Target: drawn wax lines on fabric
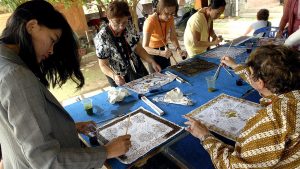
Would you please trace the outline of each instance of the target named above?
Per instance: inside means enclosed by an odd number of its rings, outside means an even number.
[[[124,87],[135,92],[139,94],[143,94],[147,93],[152,89],[156,89],[161,87],[173,81],[176,77],[177,76],[172,76],[163,74],[158,72],[155,72],[155,73],[148,75],[125,84],[122,86]]]
[[[217,66],[216,64],[209,62],[206,61],[198,58],[193,58],[186,61],[184,61],[176,65],[170,66],[170,68],[187,76],[193,76],[199,73],[207,71],[212,69]]]
[[[183,129],[182,128],[173,123],[166,120],[151,113],[144,109],[145,108],[140,107],[140,108],[130,113],[126,116],[112,122],[101,127],[97,129],[97,135],[99,142],[104,144],[116,137],[120,136],[125,134],[128,123],[128,118],[130,114],[130,120],[128,130],[128,132],[131,136],[132,147],[130,149],[125,155],[118,158],[122,163],[129,164],[133,162],[154,148],[155,148],[168,140],[174,136]]]
[[[205,104],[187,114],[187,115],[195,118],[201,121],[208,126],[209,129],[223,136],[232,140],[236,140],[237,136],[238,136],[245,125],[247,120],[253,116],[254,116],[257,111],[261,109],[260,105],[249,101],[237,98],[223,94],[222,94],[217,97],[211,100]]]
[[[237,59],[239,59],[236,57],[240,57],[242,56],[241,54],[246,52],[246,49],[245,48],[241,48],[232,46],[228,49],[228,47],[223,46],[219,47],[218,47],[211,50],[201,55],[204,57],[214,58],[218,58],[221,59],[225,54],[232,57],[232,58]],[[227,54],[226,52],[227,50]],[[248,56],[247,54],[246,56]]]

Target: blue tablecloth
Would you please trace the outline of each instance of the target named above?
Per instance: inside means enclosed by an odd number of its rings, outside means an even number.
[[[176,87],[180,88],[184,94],[192,93],[189,97],[196,103],[192,106],[185,106],[173,104],[168,104],[159,102],[155,104],[162,109],[165,113],[162,117],[179,125],[184,126],[185,119],[181,116],[197,108],[222,93],[237,97],[242,97],[244,93],[251,89],[251,86],[245,83],[241,86],[236,86],[236,81],[239,77],[235,75],[232,77],[222,68],[220,72],[219,77],[216,82],[216,86],[217,90],[214,92],[208,92],[205,77],[208,76],[213,76],[217,68],[206,72],[200,73],[192,77],[189,77],[177,72],[172,71],[192,84],[192,86],[185,83],[182,84],[176,81],[174,81],[164,86],[160,89],[161,91],[170,90]],[[106,119],[109,119],[124,114],[128,113],[142,106],[152,112],[154,111],[138,98],[137,94],[133,93],[122,102],[121,103],[111,104],[107,101],[107,91],[92,97],[94,108],[94,115],[90,116],[86,115],[85,111],[81,103],[77,102],[71,105],[65,107],[75,121],[83,121],[92,120],[96,122]],[[183,156],[189,155],[187,157],[193,160],[188,162],[195,168],[213,168],[209,156],[201,146],[198,140],[189,136],[179,141],[171,147],[178,155]],[[129,167],[114,159],[108,161],[112,168],[124,168]],[[203,58],[200,55],[196,57],[218,64],[220,63],[219,59],[207,58]],[[245,52],[238,57],[245,59],[249,55]],[[152,99],[154,96],[148,93],[148,98]]]

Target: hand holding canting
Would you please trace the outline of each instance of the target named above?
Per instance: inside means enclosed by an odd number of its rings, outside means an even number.
[[[216,38],[216,39],[212,41],[212,44],[218,46],[219,44],[222,40],[220,38]]]
[[[160,56],[164,57],[168,59],[173,56],[173,55],[172,51],[168,48],[165,48],[165,50],[160,52]]]
[[[182,59],[185,60],[187,57],[187,52],[180,49],[178,49],[177,52],[179,55],[179,57],[180,55]]]
[[[124,77],[120,75],[114,75],[114,80],[117,85],[120,86],[126,83]]]
[[[235,61],[232,57],[228,56],[224,56],[221,58],[221,62],[223,65],[231,67],[233,69],[235,69],[238,65],[238,63],[237,65]]]
[[[114,158],[124,154],[128,151],[131,146],[131,142],[130,140],[131,136],[129,135],[124,135],[113,139],[108,143],[104,146],[106,148],[107,154],[107,159]]]

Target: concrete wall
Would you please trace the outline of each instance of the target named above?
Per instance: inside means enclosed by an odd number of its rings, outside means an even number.
[[[226,0],[226,5],[224,13],[224,16],[236,16],[236,0]]]

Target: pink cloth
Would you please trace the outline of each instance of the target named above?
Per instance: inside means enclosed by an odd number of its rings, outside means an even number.
[[[287,23],[289,23],[288,30],[288,35],[290,35],[299,29],[300,23],[300,13],[299,6],[300,4],[297,2],[300,0],[286,0],[284,7],[284,10],[283,15],[280,22],[279,29],[281,31],[283,31]]]
[[[299,5],[300,6],[299,0],[295,0],[296,2],[294,8],[293,12],[294,11],[293,15],[295,19],[294,20],[293,28],[292,29],[292,33],[296,32],[299,28],[300,24],[300,10],[297,9],[300,9]]]
[[[300,5],[299,0],[298,3],[298,7],[297,5],[298,8],[297,9],[297,19],[300,19],[300,10],[299,11],[298,9],[300,9]]]

